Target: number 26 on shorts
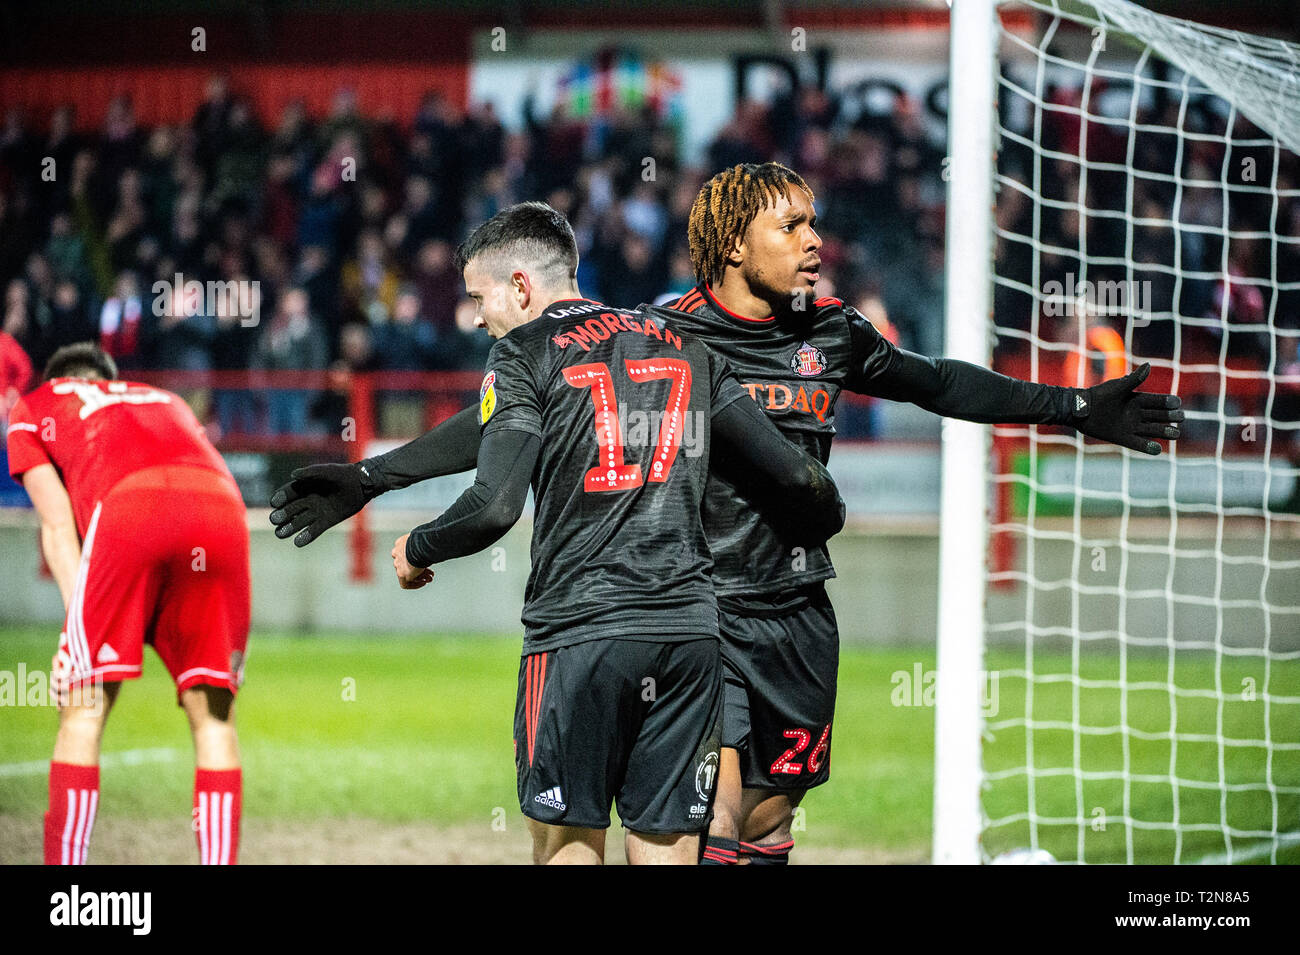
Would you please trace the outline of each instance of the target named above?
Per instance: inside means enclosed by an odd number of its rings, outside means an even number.
[[[774,761],[770,769],[770,774],[775,776],[784,775],[800,775],[804,770],[804,763],[794,762],[793,758],[804,751],[808,746],[812,737],[808,730],[800,728],[792,728],[784,731],[784,736],[795,741],[795,745],[789,748]],[[807,757],[807,770],[810,775],[818,773],[828,752],[830,724],[827,724],[821,732],[819,740]]]

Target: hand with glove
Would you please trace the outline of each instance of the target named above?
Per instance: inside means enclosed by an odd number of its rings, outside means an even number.
[[[1125,377],[1107,380],[1087,389],[1072,389],[1072,417],[1068,423],[1083,434],[1152,455],[1158,455],[1162,449],[1155,439],[1175,440],[1181,435],[1178,423],[1184,420],[1180,398],[1171,394],[1140,393],[1134,390],[1146,379],[1150,371],[1150,363],[1145,363]]]
[[[318,464],[297,469],[292,472],[290,481],[276,490],[270,500],[271,508],[270,521],[276,528],[276,536],[282,540],[296,534],[294,544],[303,547],[320,537],[327,529],[359,512],[367,502],[382,493],[382,488],[368,461],[350,464]]]

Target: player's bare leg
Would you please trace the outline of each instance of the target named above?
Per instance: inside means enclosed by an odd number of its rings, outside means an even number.
[[[81,864],[85,863],[96,814],[99,792],[99,759],[102,736],[109,712],[120,688],[120,682],[103,684],[90,683],[60,692],[60,722],[49,771],[49,803],[44,819],[44,860],[46,864]]]
[[[740,830],[743,817],[742,812],[743,783],[738,749],[721,746],[718,775],[714,796],[713,813],[700,861],[703,865],[720,865],[735,864],[738,860]]]
[[[201,769],[220,770],[238,769],[240,765],[237,738],[234,721],[234,696],[227,688],[199,685],[186,690],[181,694],[180,701],[189,721],[195,747],[197,767]]]
[[[538,865],[603,865],[606,834],[605,829],[592,829],[573,826],[558,826],[545,824],[529,818],[528,823],[533,842],[533,862]]]
[[[746,788],[742,798],[741,853],[742,861],[751,864],[786,864],[793,841],[791,826],[794,812],[804,795],[803,791],[775,792],[770,790]]]
[[[121,686],[120,681],[98,685],[90,683],[70,689],[66,705],[60,705],[59,715],[60,721],[53,754],[54,761],[81,766],[98,766],[102,737],[108,716]]]
[[[728,747],[721,747],[718,779],[714,796],[713,817],[709,830],[710,837],[734,840],[738,839],[742,817],[742,805],[743,787],[738,750]]]
[[[199,685],[183,691],[179,698],[189,721],[195,747],[196,767],[192,820],[202,864],[234,864],[237,860],[242,809],[242,777],[234,718],[234,695],[228,688]]]
[[[639,833],[628,830],[625,842],[628,863],[635,865],[696,865],[699,855],[699,834],[695,832],[664,834]]]

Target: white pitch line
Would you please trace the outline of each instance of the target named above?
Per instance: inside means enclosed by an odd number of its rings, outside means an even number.
[[[178,757],[180,751],[170,748],[144,748],[112,753],[102,754],[100,762],[100,768],[114,768],[120,766],[131,766],[154,762],[169,762]],[[49,768],[49,759],[20,763],[0,764],[0,777],[10,777],[46,773]]]
[[[1205,865],[1225,865],[1249,862],[1272,853],[1274,847],[1274,843],[1262,843],[1249,849],[1233,852],[1230,859],[1227,853],[1218,854],[1201,858],[1194,864]],[[1276,838],[1277,848],[1281,849],[1300,844],[1300,833],[1280,833]]]

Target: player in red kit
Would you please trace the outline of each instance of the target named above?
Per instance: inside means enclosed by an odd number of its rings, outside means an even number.
[[[152,644],[173,677],[194,738],[196,761],[193,818],[202,864],[234,864],[237,858],[242,782],[232,702],[241,680],[250,618],[249,541],[243,502],[230,472],[182,398],[161,389],[119,380],[113,360],[92,343],[60,348],[46,367],[43,384],[14,405],[8,429],[9,469],[28,491],[40,518],[42,549],[63,597],[66,613],[51,682],[60,699],[60,723],[50,770],[49,808],[45,817],[44,856],[46,864],[84,864],[98,804],[100,740],[122,681],[141,675],[144,643]]]

